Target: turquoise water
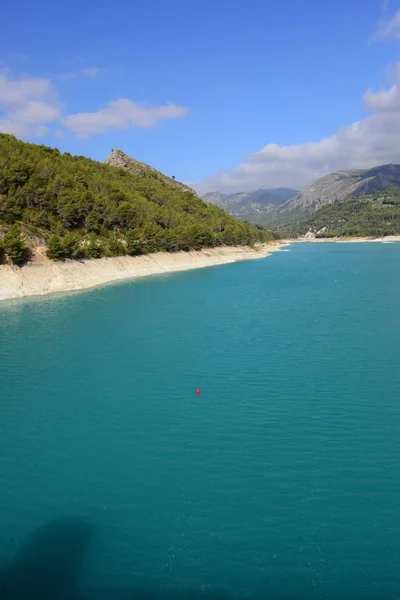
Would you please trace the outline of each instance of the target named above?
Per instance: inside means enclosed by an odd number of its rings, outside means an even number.
[[[312,598],[398,598],[400,594],[400,313],[400,244],[303,244],[261,260],[151,278],[81,293],[0,304],[0,558],[5,564],[18,550],[30,532],[53,519],[78,515],[93,524],[97,529],[87,554],[83,578],[87,584],[120,585],[141,589],[198,590],[235,597]]]

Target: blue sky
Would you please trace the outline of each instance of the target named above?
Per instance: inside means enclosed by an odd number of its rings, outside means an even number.
[[[22,1],[8,4],[2,12],[4,26],[0,42],[0,130],[11,132],[23,139],[56,146],[61,150],[103,160],[112,148],[118,148],[180,180],[192,183],[201,192],[214,190],[231,191],[280,186],[299,187],[324,174],[340,168],[366,167],[385,162],[400,162],[400,105],[398,92],[400,35],[400,0],[360,0],[251,0],[153,1],[103,0],[62,3]]]

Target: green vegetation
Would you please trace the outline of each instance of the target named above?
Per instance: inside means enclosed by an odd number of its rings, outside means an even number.
[[[280,236],[295,237],[303,235],[309,231],[314,232],[319,238],[348,237],[377,237],[400,234],[400,188],[390,188],[384,191],[374,193],[373,195],[350,199],[344,202],[327,205],[321,208],[308,218],[288,226],[285,230],[280,231]]]
[[[14,223],[4,235],[1,241],[1,243],[3,258],[6,254],[12,262],[17,265],[22,265],[30,258],[30,251],[22,238],[20,229],[18,225]]]
[[[235,219],[216,206],[208,205],[194,194],[168,185],[157,172],[130,174],[125,170],[97,162],[81,156],[75,156],[41,145],[27,144],[10,135],[0,133],[0,260],[8,259],[18,265],[29,259],[30,248],[46,243],[48,257],[54,260],[93,258],[105,256],[135,255],[158,251],[172,252],[224,245],[248,245],[273,239],[272,234]]]

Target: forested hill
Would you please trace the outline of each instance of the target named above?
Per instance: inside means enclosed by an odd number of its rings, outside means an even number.
[[[168,185],[161,174],[151,168],[136,174],[80,156],[73,156],[45,146],[25,143],[10,135],[0,133],[0,260],[21,264],[29,257],[29,249],[45,244],[48,256],[53,259],[77,258],[94,258],[127,254],[134,255],[158,251],[174,251],[196,249],[221,245],[245,245],[273,238],[271,234],[231,217],[220,208],[206,204],[196,194]]]
[[[292,224],[280,233],[284,236],[297,237],[310,232],[321,238],[346,237],[377,237],[400,234],[400,188],[390,188],[370,195],[354,198],[338,203],[327,205],[319,209],[310,218]]]

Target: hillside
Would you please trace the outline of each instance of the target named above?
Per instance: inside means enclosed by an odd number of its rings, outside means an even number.
[[[138,255],[162,250],[171,252],[223,245],[242,245],[270,239],[270,234],[235,219],[216,206],[208,205],[191,190],[141,163],[135,172],[97,162],[82,156],[73,156],[45,146],[25,143],[10,135],[0,133],[0,228],[1,260],[21,264],[29,258],[29,254],[41,246],[47,247],[47,256],[53,259],[76,258],[99,258],[103,256]]]
[[[291,225],[285,230],[285,235],[292,237],[297,237],[310,232],[321,238],[344,237],[377,237],[400,234],[400,188],[389,188],[382,192],[376,192],[372,195],[350,199],[342,202],[323,206],[307,219]]]
[[[222,208],[230,214],[243,220],[254,223],[259,223],[263,222],[265,216],[276,206],[283,203],[297,194],[297,190],[285,188],[277,188],[273,189],[262,189],[251,192],[241,192],[233,194],[224,194],[220,192],[211,192],[202,196],[203,200],[209,203],[214,204]]]
[[[313,213],[323,206],[330,204],[342,202],[352,197],[369,195],[393,187],[400,187],[400,165],[391,164],[371,168],[373,169],[340,171],[323,177],[301,190],[295,197],[269,213],[264,221],[267,226],[287,224],[300,219],[304,219],[308,215]]]
[[[169,177],[152,167],[129,156],[119,149],[113,149],[109,155],[106,158],[104,163],[116,167],[123,168],[133,175],[141,177],[153,177],[159,181],[162,182],[171,187],[179,190],[183,192],[188,192],[193,195],[197,196],[196,192],[191,188],[174,179],[173,177]]]

